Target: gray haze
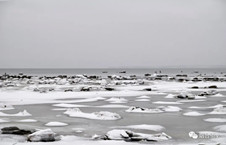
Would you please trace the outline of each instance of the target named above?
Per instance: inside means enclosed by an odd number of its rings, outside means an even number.
[[[226,66],[226,0],[14,0],[4,1],[0,0],[0,68],[84,68],[125,67],[185,67],[189,66],[193,67],[206,66]]]

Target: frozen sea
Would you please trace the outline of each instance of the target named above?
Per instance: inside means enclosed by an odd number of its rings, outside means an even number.
[[[215,129],[216,126],[225,125],[226,115],[226,69],[222,68],[206,69],[196,69],[192,68],[180,69],[161,69],[156,69],[0,69],[0,75],[5,76],[4,74],[16,75],[20,74],[34,76],[29,79],[13,78],[1,79],[0,84],[0,104],[12,106],[7,109],[7,107],[0,108],[0,128],[12,126],[16,126],[23,129],[43,129],[50,128],[55,132],[63,136],[61,141],[52,142],[51,144],[61,144],[65,143],[70,144],[70,140],[83,144],[133,144],[197,144],[201,143],[214,144],[220,143],[224,144],[226,140],[226,132],[223,128],[220,131]],[[104,141],[100,139],[96,140],[91,140],[94,135],[104,136],[108,131],[119,129],[130,130],[134,132],[148,134],[157,134],[163,132],[172,137],[168,140],[153,142],[146,141],[132,142],[117,140]],[[93,119],[91,113],[105,111],[118,114],[121,118],[113,120]],[[30,144],[9,135],[0,135],[0,145],[17,143],[20,144]],[[73,108],[79,108],[80,112],[80,117],[75,113],[71,116],[64,113],[68,110]],[[192,94],[196,99],[182,99],[175,97],[181,94]],[[126,111],[133,106],[148,110],[146,112],[138,111],[136,112]],[[31,115],[14,115],[25,110]],[[194,138],[188,135],[191,132],[198,134],[198,138]],[[204,95],[199,95],[203,92],[210,92],[214,90],[214,94]],[[218,78],[218,81],[202,80],[205,78]],[[95,79],[87,77],[91,75],[100,76],[100,78]],[[80,91],[85,87],[90,87],[90,91]],[[67,75],[66,78],[59,78],[58,75]],[[56,76],[53,78],[43,78],[43,76]],[[105,90],[106,87],[115,89],[112,91]],[[162,111],[154,114],[153,109]],[[200,78],[201,81],[193,81],[194,78]],[[172,107],[179,108],[181,110],[172,110]],[[115,76],[110,81],[108,76]],[[207,88],[210,86],[217,86],[217,88]],[[195,85],[199,89],[192,89]],[[151,87],[151,91],[144,90]],[[144,74],[150,74],[150,76],[144,76]],[[54,91],[49,91],[51,87]],[[72,78],[69,76],[77,76]],[[187,76],[180,76],[186,74]],[[174,78],[173,80],[168,78]],[[84,75],[84,77],[79,76]]]

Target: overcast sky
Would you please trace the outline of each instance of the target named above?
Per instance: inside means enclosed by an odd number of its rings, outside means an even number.
[[[226,66],[226,0],[14,0],[4,1],[0,0],[0,68],[95,68],[118,67],[185,67],[189,66],[193,67],[206,66]]]

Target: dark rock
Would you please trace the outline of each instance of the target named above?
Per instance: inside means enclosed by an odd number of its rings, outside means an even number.
[[[91,89],[91,87],[82,87],[80,91],[90,91]]]
[[[206,77],[202,79],[205,81],[219,81],[219,78],[215,77]]]
[[[146,91],[152,91],[152,89],[150,88],[146,88],[142,90]]]
[[[217,89],[217,86],[216,85],[213,85],[208,87],[209,88]]]
[[[176,77],[188,77],[188,75],[184,74],[180,74],[176,75]]]
[[[5,127],[1,129],[3,135],[4,134],[10,134],[21,135],[25,135],[33,133],[31,132],[33,131],[20,129],[17,127],[12,126],[14,127]]]
[[[116,90],[113,88],[106,87],[105,90],[110,91]]]
[[[144,74],[145,77],[151,76],[151,74]]]
[[[118,73],[126,73],[126,71],[121,71]]]
[[[73,92],[73,90],[71,89],[65,89],[64,92]]]
[[[190,88],[194,89],[199,89],[199,87],[197,86],[194,86]]]
[[[194,82],[202,81],[202,80],[196,77],[191,80]]]

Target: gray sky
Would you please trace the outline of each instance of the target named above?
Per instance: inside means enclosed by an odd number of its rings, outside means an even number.
[[[194,67],[205,66],[226,66],[226,0],[14,0],[4,1],[0,0],[0,68],[74,68],[135,67],[163,67],[190,66]]]

